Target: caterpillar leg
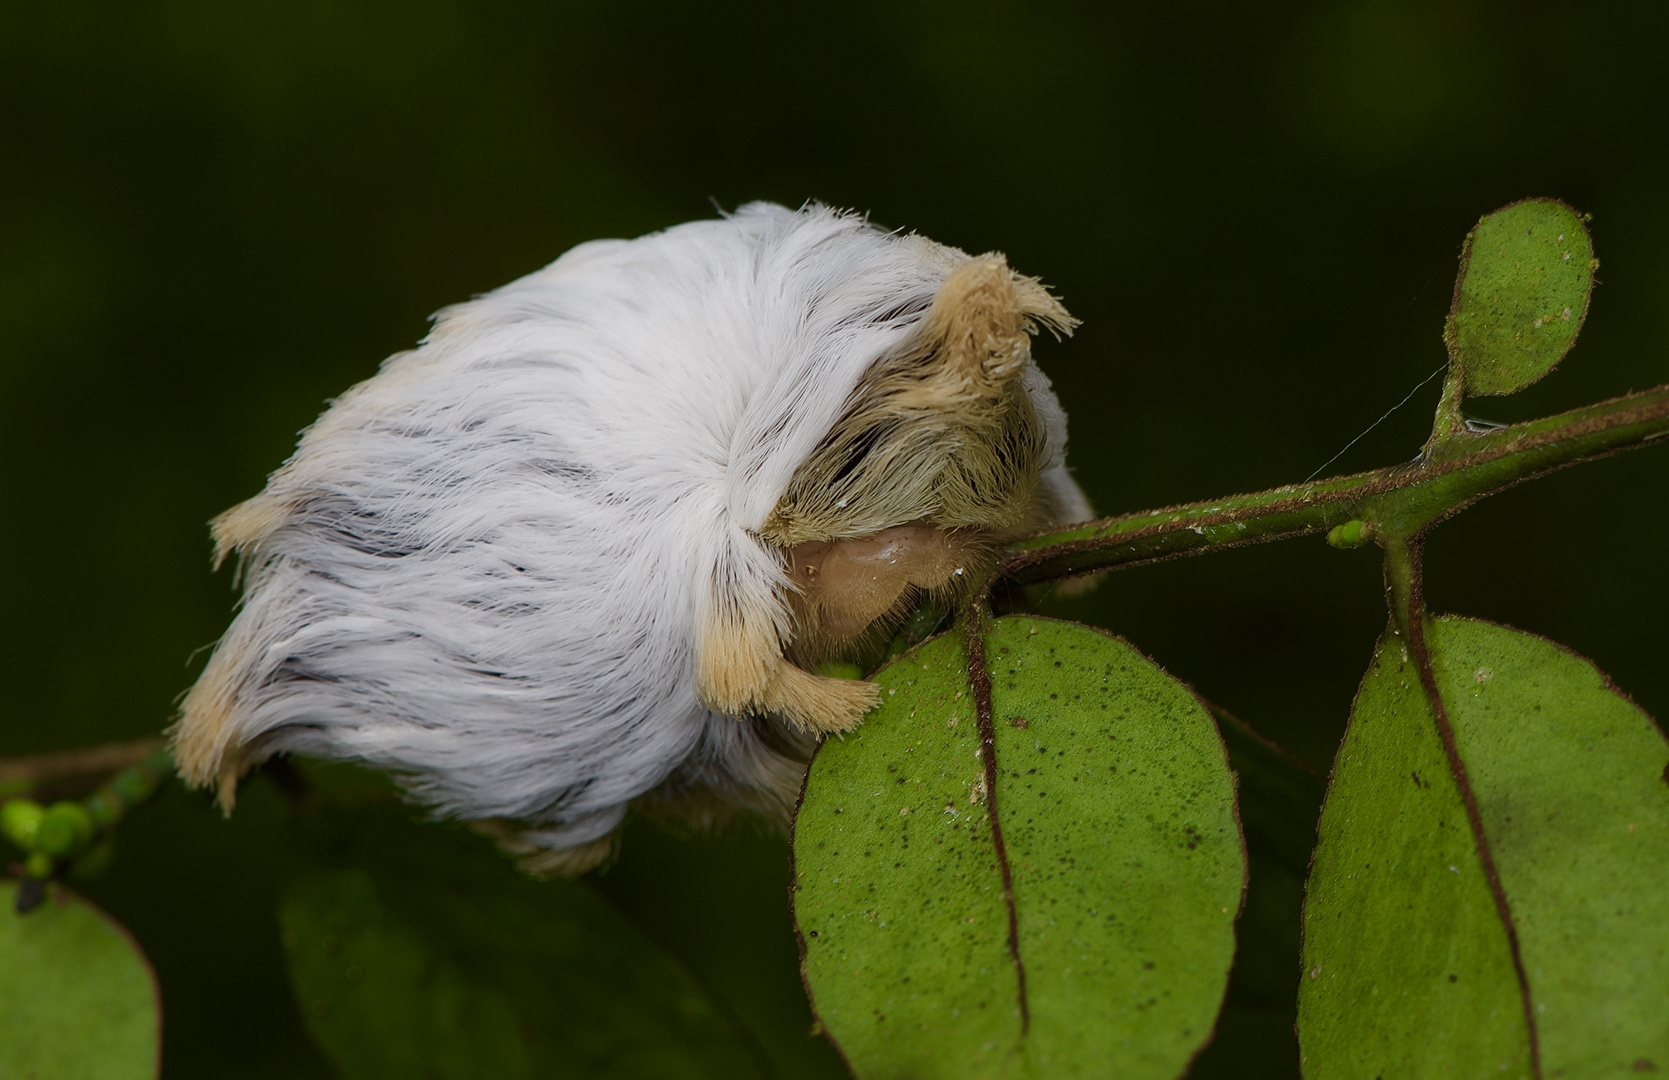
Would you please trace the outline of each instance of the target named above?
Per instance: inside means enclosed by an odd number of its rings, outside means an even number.
[[[714,614],[705,620],[697,639],[697,692],[703,703],[715,711],[733,716],[764,712],[776,714],[797,727],[818,733],[845,732],[854,729],[866,713],[879,702],[879,688],[868,682],[818,676],[804,671],[785,658],[771,613],[734,611]]]
[[[470,822],[472,830],[493,839],[502,851],[514,857],[518,868],[531,876],[542,878],[577,878],[588,871],[611,861],[617,856],[620,844],[620,829],[591,841],[567,848],[551,848],[538,841],[536,832],[510,821],[494,818]]]

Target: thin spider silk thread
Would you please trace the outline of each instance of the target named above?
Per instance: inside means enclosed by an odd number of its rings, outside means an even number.
[[[1409,402],[1423,387],[1448,368],[1450,362],[1446,361],[1433,371],[1418,384],[1401,400],[1382,415],[1308,476],[1302,482],[1307,483],[1325,470],[1393,414]]]

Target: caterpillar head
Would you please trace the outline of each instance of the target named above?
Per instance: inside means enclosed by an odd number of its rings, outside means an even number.
[[[765,709],[812,730],[848,730],[874,701],[868,687],[806,676],[805,669],[861,651],[925,594],[951,593],[983,570],[1000,538],[1088,514],[1071,482],[1042,483],[1052,448],[1049,426],[1035,399],[1029,341],[1041,329],[1068,335],[1077,323],[1037,280],[1013,273],[1001,254],[962,260],[947,276],[911,335],[868,367],[832,426],[798,468],[757,534],[780,555],[788,571],[791,628],[768,639],[763,612],[754,616],[758,631],[747,633],[745,612],[722,612],[702,648],[702,685],[708,700],[726,712]],[[740,685],[751,676],[759,692],[751,697]],[[785,663],[760,659],[767,651]]]
[[[1052,515],[1047,498],[1038,499],[1038,483],[1048,449],[1046,432],[1023,379],[1030,357],[1030,339],[1040,328],[1069,335],[1076,321],[1036,280],[1015,274],[1000,253],[968,260],[947,278],[913,339],[869,369],[833,428],[799,469],[760,534],[787,554],[799,628],[795,652],[804,662],[830,658],[923,593],[943,592],[971,579],[999,536],[1047,524]]]

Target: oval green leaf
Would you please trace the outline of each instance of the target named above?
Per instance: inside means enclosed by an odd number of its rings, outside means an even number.
[[[1245,881],[1244,854],[1224,746],[1209,715],[1193,693],[1124,642],[1086,626],[1027,617],[997,619],[986,634],[994,723],[997,820],[1012,881],[1013,909],[1006,897],[962,635],[954,631],[915,648],[878,674],[884,702],[852,736],[825,742],[813,762],[795,827],[795,913],[804,946],[804,970],[818,1016],[859,1077],[974,1078],[1002,1075],[1176,1077],[1210,1036],[1234,953],[1233,928]]]
[[[1669,746],[1654,723],[1587,661],[1533,635],[1478,621],[1444,618],[1429,624],[1432,672],[1478,814],[1495,878],[1485,866],[1416,666],[1393,635],[1384,639],[1359,694],[1328,795],[1305,908],[1305,976],[1300,991],[1300,1035],[1307,1077],[1490,1075],[1520,1077],[1543,1076],[1617,1075],[1669,1068],[1669,891],[1663,887],[1669,860]],[[1498,894],[1511,916],[1511,936],[1497,906]]]
[[[61,904],[50,898],[23,916],[15,913],[16,881],[0,882],[0,1077],[97,1077],[112,1080],[143,1080],[158,1075],[160,1060],[160,1002],[154,975],[142,952],[125,930],[100,910],[67,891]]]
[[[279,913],[291,979],[312,1036],[347,1080],[414,1077],[491,1077],[727,1078],[761,1075],[745,1041],[683,969],[584,886],[567,881],[537,882],[522,876],[481,837],[453,827],[413,825],[397,807],[334,808],[296,827]]]
[[[1550,372],[1574,343],[1586,315],[1595,269],[1591,241],[1582,216],[1558,200],[1533,199],[1513,204],[1484,217],[1466,238],[1452,306],[1445,328],[1445,340],[1454,362],[1460,366],[1467,394],[1506,395],[1526,387]]]

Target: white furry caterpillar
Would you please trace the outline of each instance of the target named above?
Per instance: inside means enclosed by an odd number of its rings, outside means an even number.
[[[872,684],[812,675],[818,662],[850,655],[908,609],[919,590],[953,589],[1002,536],[1091,516],[1064,465],[1065,417],[1029,352],[1037,328],[1069,333],[1075,321],[1037,281],[1011,272],[1000,254],[977,257],[827,209],[753,204],[722,220],[694,222],[635,240],[584,243],[542,270],[439,315],[428,338],[331,404],[262,492],[214,521],[217,560],[239,551],[248,576],[241,608],[185,702],[173,738],[183,777],[215,785],[228,808],[242,772],[277,751],[359,761],[399,774],[414,795],[446,816],[528,823],[498,832],[535,870],[576,873],[605,858],[630,801],[666,799],[697,818],[731,805],[786,814],[818,734],[852,729],[876,700]]]

